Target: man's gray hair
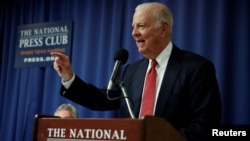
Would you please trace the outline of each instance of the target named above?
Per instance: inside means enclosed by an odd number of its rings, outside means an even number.
[[[72,115],[72,117],[77,118],[77,111],[75,107],[73,105],[69,104],[62,104],[56,109],[55,114],[59,111],[62,110],[66,110],[71,111]]]
[[[170,28],[170,33],[172,33],[173,23],[173,16],[171,11],[167,6],[157,2],[145,2],[147,3],[143,3],[137,6],[135,10],[136,11],[140,9],[151,8],[156,7],[158,8],[155,8],[153,13],[155,18],[156,18],[156,27],[160,27],[162,23],[163,22],[167,22],[169,24]]]

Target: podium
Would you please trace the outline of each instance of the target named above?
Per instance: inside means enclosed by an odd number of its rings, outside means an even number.
[[[118,118],[61,118],[53,116],[40,115],[36,115],[34,120],[33,135],[33,141],[184,141],[184,138],[165,120],[159,117],[147,116],[142,119]]]

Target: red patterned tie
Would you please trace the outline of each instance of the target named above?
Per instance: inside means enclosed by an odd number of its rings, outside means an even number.
[[[157,64],[157,62],[156,60],[152,60],[151,65],[151,67],[147,74],[145,82],[143,98],[142,99],[141,110],[140,114],[140,118],[146,115],[153,115],[154,103],[155,99],[156,87],[156,78],[157,74],[155,68]]]

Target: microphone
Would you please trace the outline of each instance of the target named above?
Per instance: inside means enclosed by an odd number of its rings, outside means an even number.
[[[110,81],[109,81],[106,93],[108,94],[110,90],[111,90],[113,86],[116,82],[117,74],[119,69],[121,65],[126,63],[127,60],[129,55],[127,50],[123,49],[124,48],[119,48],[116,52],[114,56],[115,65],[114,66],[110,79]]]

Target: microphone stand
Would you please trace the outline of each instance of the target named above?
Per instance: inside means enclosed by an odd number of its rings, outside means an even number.
[[[119,82],[120,89],[122,90],[123,95],[125,98],[126,103],[129,111],[129,113],[132,119],[135,119],[135,116],[131,108],[131,103],[129,101],[126,90],[124,86],[124,84],[121,79]]]

